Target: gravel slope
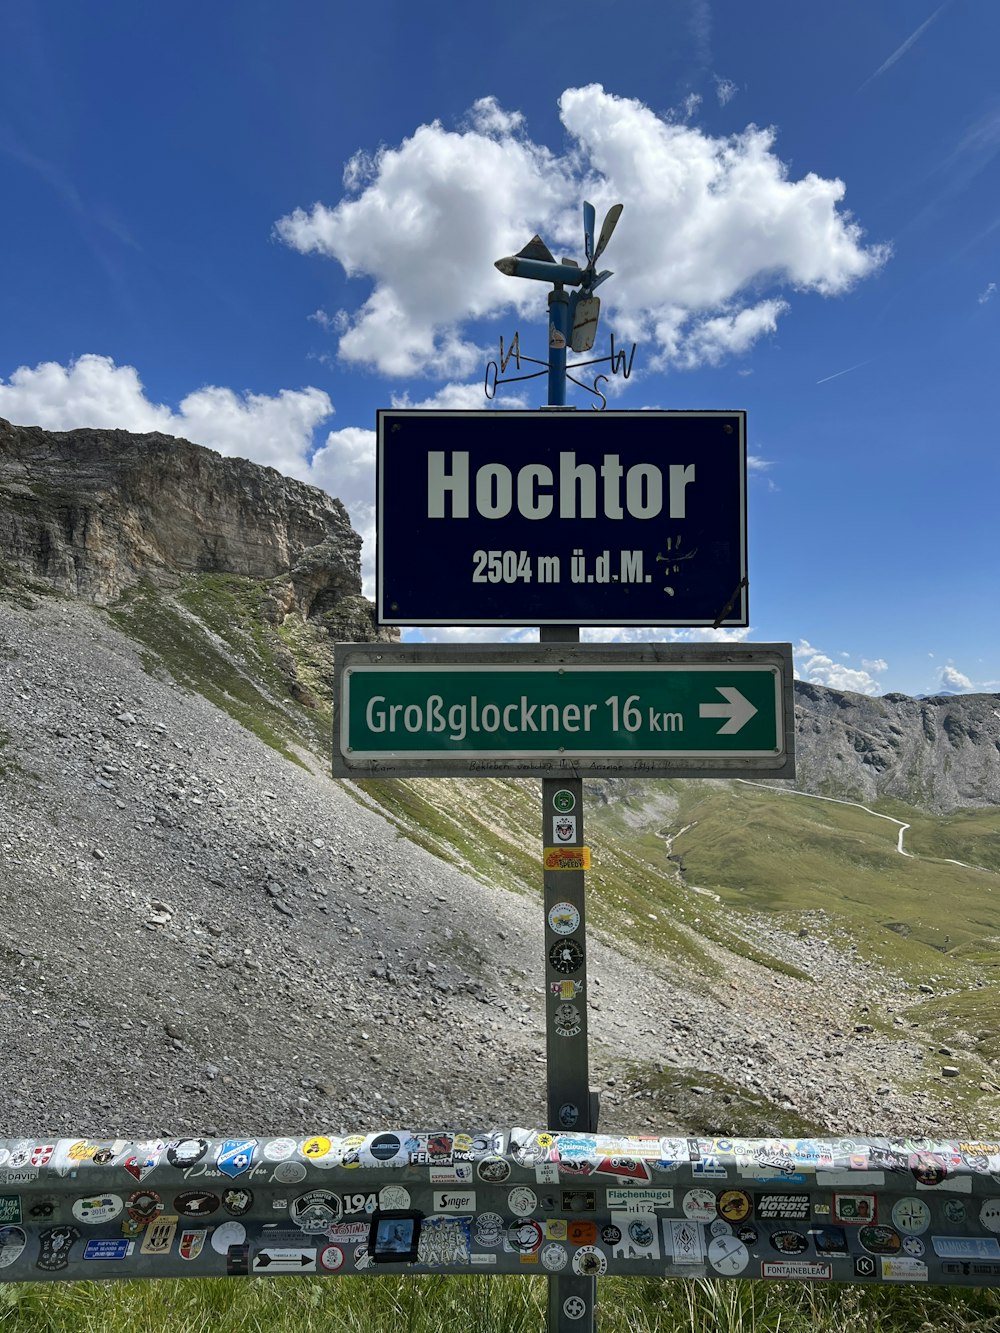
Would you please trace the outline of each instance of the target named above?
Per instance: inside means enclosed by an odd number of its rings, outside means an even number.
[[[418,849],[332,779],[291,765],[201,698],[144,672],[136,648],[89,605],[47,597],[29,607],[0,603],[0,1028],[5,1076],[0,1087],[0,1135],[293,1132],[306,1125],[340,1131],[382,1125],[542,1124],[544,1102],[541,903],[481,883]],[[727,954],[728,983],[713,996],[694,978],[592,939],[590,959],[592,1081],[603,1088],[601,1129],[685,1128],[693,1115],[728,1130],[727,1102],[706,1091],[649,1098],[626,1074],[627,1061],[644,1060],[712,1073],[809,1120],[847,1133],[968,1131],[930,1101],[896,1091],[926,1054],[918,1044],[855,1033],[848,1013],[864,1000],[883,1008],[894,1004],[895,985],[815,933],[801,940],[752,923],[767,934],[767,950],[810,971],[815,983],[790,980]]]

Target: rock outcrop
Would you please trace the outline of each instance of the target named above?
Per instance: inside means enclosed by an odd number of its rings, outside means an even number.
[[[327,616],[351,623],[354,637],[383,638],[368,615],[359,615],[361,542],[342,503],[322,491],[241,458],[225,457],[190,442],[157,433],[138,435],[124,431],[83,429],[61,432],[14,426],[0,418],[0,560],[19,573],[103,606],[113,604],[126,590],[144,578],[169,589],[186,573],[226,573],[273,581],[278,602],[312,620]]]
[[[797,775],[794,785],[806,791],[866,802],[890,797],[934,812],[1000,804],[1000,694],[944,695],[916,699],[896,692],[873,698],[799,681],[795,683]]]

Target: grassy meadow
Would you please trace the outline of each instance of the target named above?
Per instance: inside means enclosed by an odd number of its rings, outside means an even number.
[[[382,1276],[348,1281],[310,1278],[166,1280],[144,1282],[0,1285],[0,1330],[21,1333],[249,1333],[540,1333],[546,1326],[546,1279],[511,1277]],[[868,1333],[995,1333],[1000,1327],[1000,1292],[912,1287],[868,1287],[729,1281],[599,1278],[596,1326],[600,1333],[855,1333],[862,1328]]]

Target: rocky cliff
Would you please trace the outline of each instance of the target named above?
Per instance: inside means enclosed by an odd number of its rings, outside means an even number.
[[[320,490],[243,459],[226,457],[184,440],[163,435],[84,429],[58,433],[14,426],[0,418],[0,563],[53,587],[107,607],[142,579],[170,589],[186,574],[225,573],[267,581],[278,620],[294,608],[306,619],[330,618],[350,624],[349,638],[385,638],[373,626],[370,608],[360,600],[360,537],[354,532],[343,504]]]
[[[794,785],[807,791],[865,801],[890,798],[940,813],[960,807],[1000,805],[1000,694],[949,695],[918,699],[895,693],[874,697],[842,692],[799,681],[795,683],[797,775]]]

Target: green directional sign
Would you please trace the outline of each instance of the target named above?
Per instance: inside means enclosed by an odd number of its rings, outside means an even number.
[[[729,777],[743,773],[794,776],[790,645],[575,645],[551,643],[531,646],[343,645],[337,647],[334,771],[337,776],[556,776],[565,774]]]

